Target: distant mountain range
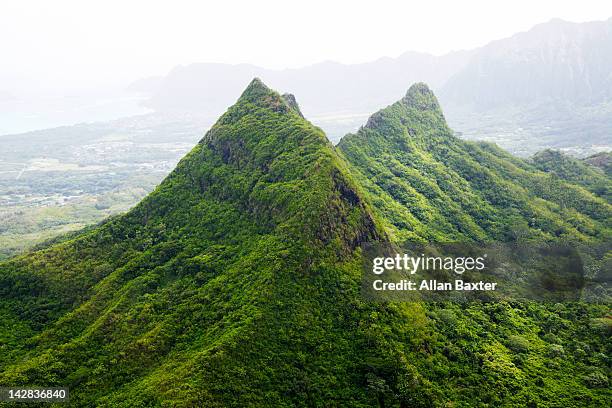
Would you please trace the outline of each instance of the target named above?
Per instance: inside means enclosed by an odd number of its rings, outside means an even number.
[[[405,89],[413,82],[426,82],[437,90],[451,127],[467,138],[494,141],[516,154],[528,155],[549,147],[565,149],[577,155],[585,155],[612,148],[612,19],[597,22],[573,23],[555,19],[508,38],[496,41],[475,50],[455,52],[442,56],[408,52],[397,58],[382,58],[373,62],[353,65],[325,62],[299,69],[271,70],[251,65],[235,65],[203,63],[177,67],[163,78],[153,78],[133,84],[132,88],[151,93],[150,106],[158,110],[195,112],[213,117],[218,115],[239,94],[242,84],[257,75],[274,87],[301,95],[301,104],[305,115],[328,130],[332,139],[336,141],[345,133],[357,129],[370,111],[381,105],[390,104],[399,97],[398,90]]]
[[[580,106],[588,106],[612,101],[612,19],[605,21],[578,24],[557,20],[535,26],[530,31],[518,34],[506,39],[495,41],[475,51],[472,55],[468,64],[461,69],[446,82],[441,90],[441,97],[449,102],[460,103],[469,103],[480,109],[489,109],[510,105],[528,105],[537,102],[565,102]]]
[[[493,42],[475,51],[468,64],[451,77],[439,91],[452,126],[468,135],[494,141],[515,153],[526,155],[548,147],[561,148],[580,155],[611,149],[612,143],[612,19],[605,21],[579,24],[556,20],[536,26],[527,32],[518,34],[510,38]]]
[[[246,64],[237,65],[202,63],[176,67],[166,77],[145,79],[135,82],[129,89],[152,93],[148,106],[160,111],[197,113],[217,117],[239,95],[245,83],[255,76],[259,77],[276,88],[302,95],[300,99],[302,110],[307,117],[328,116],[336,117],[340,120],[348,115],[357,115],[357,121],[350,124],[350,129],[368,117],[367,113],[400,97],[398,90],[405,89],[418,80],[425,80],[434,86],[440,86],[456,71],[467,63],[470,52],[457,52],[440,58],[428,54],[408,52],[397,58],[382,58],[373,62],[353,65],[325,62],[298,69],[272,70]],[[346,132],[339,130],[338,138]]]

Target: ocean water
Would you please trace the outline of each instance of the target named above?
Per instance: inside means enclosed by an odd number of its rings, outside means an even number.
[[[80,123],[107,121],[124,117],[148,113],[152,111],[142,105],[147,96],[125,93],[118,93],[114,94],[43,97],[23,99],[0,100],[0,135],[20,133]]]

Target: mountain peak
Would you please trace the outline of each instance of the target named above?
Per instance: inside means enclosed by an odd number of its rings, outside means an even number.
[[[265,96],[273,95],[275,92],[265,85],[261,79],[255,77],[249,84],[243,92],[240,99],[243,99],[253,101]]]
[[[252,80],[239,98],[239,102],[247,102],[260,107],[272,109],[274,112],[285,113],[292,111],[303,117],[294,96],[290,94],[281,95],[267,86],[257,77]]]
[[[408,90],[402,101],[404,103],[408,106],[421,110],[440,110],[440,106],[436,97],[429,87],[424,83],[420,82],[412,85]]]
[[[397,102],[371,115],[364,128],[377,129],[385,123],[397,122],[398,126],[403,127],[409,120],[420,120],[419,118],[433,114],[446,125],[443,113],[437,99],[432,91],[425,83],[420,82],[412,85],[408,90],[405,96]]]

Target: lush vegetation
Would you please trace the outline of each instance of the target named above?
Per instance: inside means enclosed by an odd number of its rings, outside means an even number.
[[[536,167],[544,171],[554,174],[564,180],[583,186],[596,195],[600,196],[610,202],[612,202],[612,184],[611,179],[612,175],[608,162],[604,162],[601,168],[597,166],[605,156],[601,154],[590,157],[583,161],[566,155],[558,151],[550,150],[545,150],[533,156],[532,161]]]
[[[542,172],[530,163],[514,157],[493,145],[463,141],[453,136],[445,121],[435,96],[424,84],[415,84],[402,100],[374,114],[359,132],[345,136],[338,145],[338,149],[349,162],[362,185],[367,189],[381,218],[386,221],[390,234],[398,239],[420,239],[447,241],[467,239],[471,241],[525,239],[609,240],[612,211],[609,202],[578,185],[568,183],[554,174]],[[604,180],[610,187],[610,178]]]
[[[580,162],[575,171],[581,173],[580,177],[559,174],[535,161],[531,163],[513,157],[491,144],[467,142],[454,137],[448,128],[435,97],[424,84],[415,84],[402,100],[374,114],[363,128],[341,140],[337,149],[347,160],[361,185],[366,189],[377,217],[385,226],[387,234],[394,240],[467,241],[610,242],[612,211],[609,200],[610,178]],[[473,304],[466,308],[455,304],[423,304],[428,324],[426,351],[409,359],[416,362],[428,399],[438,406],[605,406],[612,396],[608,387],[611,324],[610,305],[564,304],[542,304],[530,302]]]
[[[433,94],[423,84],[415,85],[403,100],[375,114],[357,134],[348,136],[334,149],[321,130],[304,120],[292,96],[280,96],[255,79],[240,98],[159,186],[130,212],[0,264],[0,385],[70,386],[72,405],[79,406],[483,406],[605,406],[610,399],[610,305],[507,303],[473,304],[367,303],[360,295],[362,242],[417,240],[566,239],[589,242],[610,239],[610,203],[583,187],[552,176],[490,145],[462,142],[451,135]]]

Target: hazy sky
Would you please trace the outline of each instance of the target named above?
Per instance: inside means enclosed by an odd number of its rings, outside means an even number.
[[[577,22],[606,19],[612,16],[612,1],[570,0],[523,0],[501,1],[482,0],[360,1],[317,0],[299,1],[284,0],[218,1],[157,1],[3,0],[0,4],[0,91],[28,86],[44,88],[91,87],[119,81],[128,81],[150,75],[163,74],[176,65],[197,62],[251,63],[272,68],[297,67],[325,60],[353,63],[371,60],[384,56],[397,56],[408,49],[438,54],[480,46],[492,40],[505,37],[556,17]]]

